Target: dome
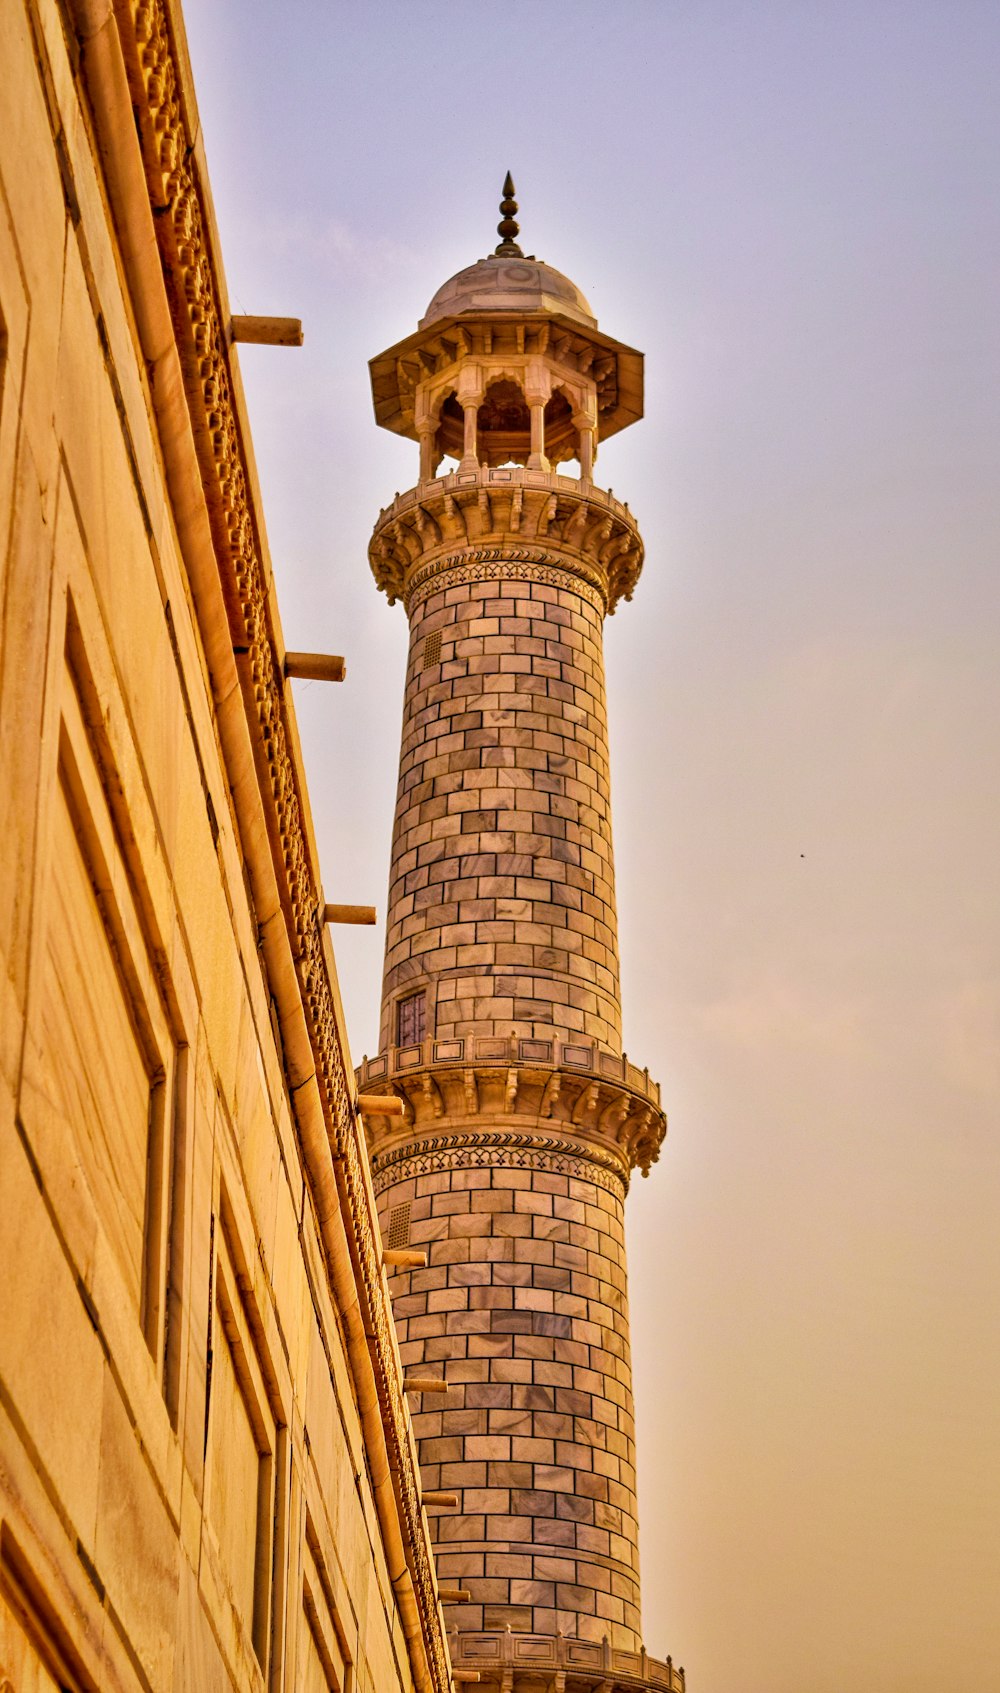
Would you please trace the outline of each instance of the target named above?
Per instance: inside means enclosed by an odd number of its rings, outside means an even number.
[[[435,293],[419,326],[422,331],[440,320],[468,313],[512,311],[522,315],[549,313],[574,320],[591,328],[596,327],[596,319],[586,298],[571,280],[552,267],[533,258],[494,254],[455,274]]]

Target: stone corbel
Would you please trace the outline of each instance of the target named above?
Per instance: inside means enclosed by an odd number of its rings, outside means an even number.
[[[597,1081],[592,1081],[583,1088],[575,1101],[571,1116],[572,1123],[577,1126],[583,1125],[586,1119],[591,1113],[596,1105],[601,1087]]]
[[[610,572],[615,560],[627,552],[631,543],[631,538],[627,533],[614,537],[601,548],[600,561],[604,568]]]
[[[415,509],[414,517],[417,530],[426,547],[427,543],[425,536],[429,535],[431,542],[436,545],[440,543],[442,538],[440,528],[433,516],[418,504]]]
[[[560,1095],[562,1078],[560,1072],[554,1072],[549,1077],[546,1083],[540,1106],[540,1115],[544,1118],[550,1118]]]
[[[587,523],[589,514],[586,504],[581,503],[574,510],[564,529],[563,539],[570,545],[577,546],[580,542]]]
[[[408,1127],[414,1123],[414,1111],[408,1096],[401,1086],[395,1086],[390,1091],[390,1096],[399,1100],[402,1105],[402,1115],[403,1121]]]
[[[642,1138],[652,1119],[653,1114],[651,1108],[647,1106],[638,1111],[626,1116],[616,1136],[618,1143],[627,1149],[641,1142]]]
[[[553,494],[544,502],[539,513],[536,529],[536,537],[543,538],[547,533],[549,525],[555,518],[558,506],[557,496]]]
[[[479,1108],[479,1096],[477,1080],[474,1069],[469,1068],[464,1071],[463,1077],[465,1110],[470,1114],[478,1114]]]
[[[630,1101],[628,1094],[611,1100],[601,1113],[599,1120],[599,1129],[610,1137],[617,1141],[619,1128],[629,1114]]]
[[[453,535],[458,538],[464,540],[468,540],[468,533],[464,506],[457,502],[452,495],[448,494],[444,500],[444,509],[445,515],[449,522]]]
[[[441,1117],[444,1111],[444,1100],[441,1091],[433,1077],[429,1072],[425,1072],[422,1078],[422,1091],[425,1099],[432,1103],[433,1114],[435,1118]]]
[[[505,1089],[505,1109],[509,1112],[513,1111],[517,1098],[519,1077],[517,1068],[513,1066],[508,1070]]]

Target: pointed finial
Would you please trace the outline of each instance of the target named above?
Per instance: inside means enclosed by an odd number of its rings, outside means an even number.
[[[502,238],[501,243],[495,248],[495,254],[499,256],[523,257],[523,251],[514,238],[519,234],[519,226],[514,217],[518,207],[515,196],[515,187],[509,170],[502,189],[503,197],[500,202],[501,220],[496,229]]]

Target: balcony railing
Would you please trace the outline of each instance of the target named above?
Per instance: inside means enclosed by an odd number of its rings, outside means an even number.
[[[483,1682],[500,1681],[513,1670],[513,1686],[516,1693],[519,1669],[526,1675],[562,1671],[577,1686],[581,1683],[637,1693],[639,1689],[656,1689],[668,1693],[685,1693],[684,1668],[675,1667],[669,1657],[663,1662],[647,1655],[644,1648],[633,1651],[613,1647],[608,1640],[592,1642],[572,1637],[501,1632],[450,1632],[449,1643],[453,1665],[458,1668],[479,1670]]]
[[[618,1055],[586,1043],[528,1038],[472,1035],[441,1040],[431,1038],[412,1046],[395,1046],[371,1059],[365,1057],[355,1073],[361,1093],[371,1084],[403,1076],[410,1072],[436,1067],[477,1066],[517,1066],[547,1070],[562,1070],[619,1084],[647,1099],[655,1108],[660,1109],[660,1087],[645,1070],[631,1063],[626,1055]]]

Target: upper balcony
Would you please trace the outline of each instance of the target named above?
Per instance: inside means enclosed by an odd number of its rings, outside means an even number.
[[[369,547],[369,560],[377,583],[391,601],[401,597],[407,605],[415,588],[443,568],[450,555],[465,547],[534,548],[525,557],[542,557],[588,583],[611,614],[621,598],[630,599],[642,567],[644,549],[638,526],[627,505],[588,480],[516,464],[493,465],[473,463],[442,477],[429,477],[396,498],[379,516]]]

